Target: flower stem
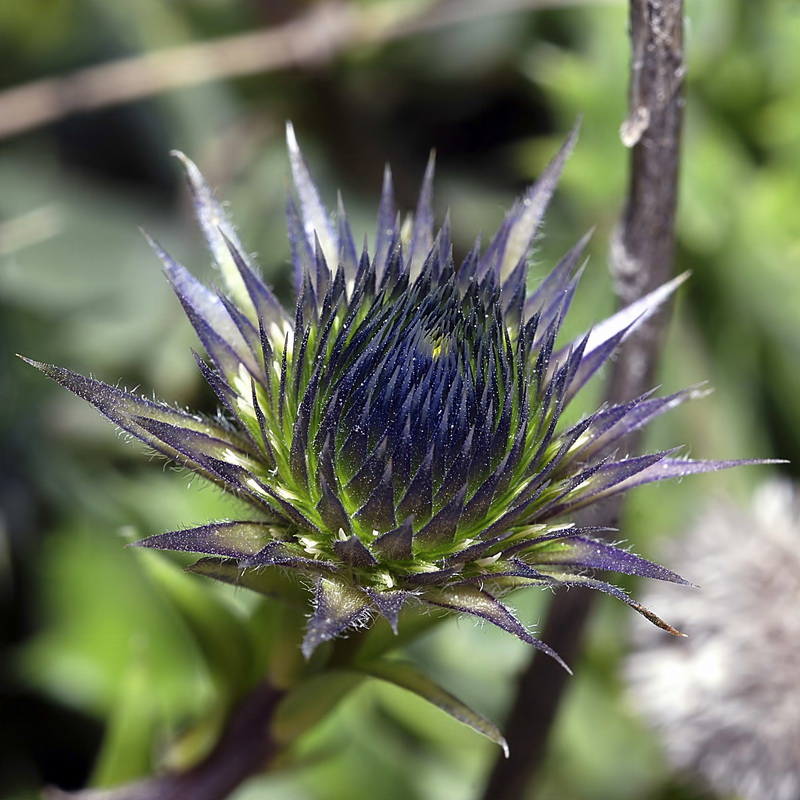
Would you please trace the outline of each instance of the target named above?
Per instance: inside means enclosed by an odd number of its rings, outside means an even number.
[[[167,774],[107,790],[90,790],[68,793],[53,789],[45,790],[44,800],[223,800],[245,780],[261,771],[277,753],[278,745],[271,737],[270,722],[274,712],[284,693],[267,683],[260,683],[242,702],[231,716],[216,746],[203,761],[184,772]]]
[[[685,68],[683,57],[683,0],[630,0],[632,55],[629,116],[620,131],[623,144],[631,149],[631,175],[626,205],[611,244],[611,268],[621,306],[627,305],[668,280],[674,270],[675,224]],[[553,660],[536,654],[520,678],[505,732],[511,757],[498,759],[485,789],[484,800],[521,800],[533,776],[538,772],[546,754],[547,744],[569,677]],[[620,402],[637,396],[651,387],[668,321],[668,311],[660,311],[624,343],[610,375],[606,395],[610,403]],[[593,606],[593,593],[574,590],[554,597],[542,636],[568,663],[574,662],[580,652],[583,634]],[[615,527],[622,510],[622,502],[616,498],[590,509],[591,521],[584,516],[578,523]],[[639,432],[629,435],[621,447],[632,453],[639,449]]]

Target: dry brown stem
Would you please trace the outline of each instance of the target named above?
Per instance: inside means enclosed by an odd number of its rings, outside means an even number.
[[[667,281],[673,273],[676,210],[685,67],[683,57],[683,0],[631,0],[630,17],[632,56],[629,115],[620,132],[623,144],[632,149],[628,199],[611,245],[610,262],[620,306],[626,305]],[[569,677],[552,659],[537,654],[520,678],[505,733],[511,752],[510,759],[498,759],[484,794],[485,800],[522,800],[532,777],[542,765],[550,733]],[[642,394],[652,387],[669,316],[665,309],[646,322],[623,345],[609,377],[605,398],[611,403],[621,402]],[[554,596],[541,637],[570,664],[577,659],[595,596],[589,591],[574,590]],[[623,505],[619,497],[592,508],[577,524],[616,527]],[[631,453],[638,451],[641,442],[638,433],[629,435],[622,448]]]

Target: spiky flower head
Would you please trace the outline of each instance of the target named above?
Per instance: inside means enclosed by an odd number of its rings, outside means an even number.
[[[401,226],[395,211],[390,172],[386,171],[373,247],[358,251],[341,202],[333,217],[325,208],[289,126],[288,143],[296,196],[289,199],[288,223],[297,299],[293,313],[285,310],[264,282],[196,166],[182,155],[198,218],[226,288],[221,293],[205,287],[154,243],[171,284],[208,355],[197,364],[224,407],[218,419],[207,419],[53,366],[31,362],[148,446],[250,504],[248,517],[157,535],[140,542],[141,546],[206,554],[194,571],[269,592],[269,572],[293,571],[313,587],[313,607],[302,648],[308,658],[319,644],[380,615],[396,629],[400,609],[411,604],[447,609],[488,621],[555,656],[547,646],[532,635],[499,598],[518,587],[587,586],[618,597],[669,630],[676,632],[617,588],[589,572],[609,570],[680,582],[678,575],[596,538],[597,530],[571,526],[568,516],[586,505],[644,483],[717,468],[726,464],[675,459],[672,450],[628,458],[617,451],[621,438],[693,395],[692,389],[662,399],[647,395],[599,410],[568,428],[558,423],[565,407],[625,338],[667,298],[679,281],[673,281],[568,344],[556,340],[578,282],[585,236],[532,292],[526,289],[530,248],[576,135],[575,131],[533,187],[516,203],[484,251],[477,242],[461,264],[454,263],[448,224],[435,232],[431,202],[433,163],[426,170],[416,214]]]

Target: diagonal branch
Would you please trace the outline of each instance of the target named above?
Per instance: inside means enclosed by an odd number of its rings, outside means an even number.
[[[609,1],[605,0],[494,0],[493,4],[478,0],[440,0],[427,4],[408,3],[404,0],[364,6],[342,0],[323,0],[298,17],[278,26],[152,52],[85,68],[66,75],[44,78],[0,92],[0,139],[43,126],[73,114],[148,98],[174,90],[215,81],[297,67],[307,67],[324,63],[348,48],[377,44],[466,21],[534,8],[555,7]]]
[[[275,756],[278,748],[270,733],[270,723],[276,708],[285,693],[263,682],[250,693],[232,715],[215,748],[202,762],[185,772],[167,774],[109,790],[90,790],[68,793],[53,789],[45,790],[44,800],[222,800],[246,779],[262,771]]]
[[[683,57],[683,0],[630,0],[630,30],[633,50],[629,115],[620,132],[624,146],[631,148],[631,173],[627,203],[611,244],[610,262],[620,305],[626,305],[670,279],[673,269],[675,245],[675,223],[685,67]],[[528,783],[544,761],[549,736],[569,677],[553,660],[536,656],[520,678],[505,733],[511,752],[509,759],[498,759],[484,793],[485,800],[522,800]],[[614,364],[605,395],[610,402],[620,402],[639,395],[652,386],[668,320],[668,311],[662,311],[646,322],[621,348],[620,356]],[[576,661],[593,602],[592,593],[575,590],[555,595],[542,636],[568,663]],[[580,519],[577,524],[616,527],[623,505],[617,498],[590,510],[591,519]],[[630,435],[622,446],[630,452],[638,450],[641,438],[636,434]]]

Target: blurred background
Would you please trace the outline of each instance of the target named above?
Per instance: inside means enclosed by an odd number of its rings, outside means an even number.
[[[227,632],[246,621],[253,602],[241,593],[183,575],[164,557],[123,549],[126,541],[228,515],[217,493],[146,457],[95,412],[14,357],[16,352],[210,412],[215,405],[191,358],[194,337],[138,227],[142,227],[198,275],[214,280],[171,148],[187,152],[214,186],[276,291],[290,303],[289,254],[284,222],[288,168],[282,131],[290,119],[329,205],[341,188],[357,239],[372,234],[384,162],[392,164],[400,207],[411,208],[431,147],[437,158],[436,209],[450,212],[457,249],[463,255],[479,232],[491,234],[514,199],[540,172],[581,114],[581,138],[550,209],[531,275],[533,282],[591,226],[597,229],[567,334],[580,332],[614,308],[605,254],[625,196],[629,155],[618,139],[627,104],[629,48],[625,2],[489,2],[419,0],[347,0],[333,5],[304,0],[29,0],[0,6],[0,798],[28,800],[45,782],[67,788],[120,782],[148,773],[171,757],[168,744],[195,721],[213,714],[221,681],[203,660],[192,615],[216,619]],[[679,296],[660,378],[664,393],[707,380],[715,393],[657,423],[646,444],[650,449],[684,442],[693,458],[789,458],[790,464],[725,472],[637,492],[630,501],[621,537],[642,555],[659,558],[666,541],[684,531],[709,495],[746,503],[756,483],[779,471],[797,478],[800,455],[800,6],[791,0],[686,0],[688,77],[678,230],[678,271],[693,271]],[[377,683],[361,687],[302,745],[304,762],[241,788],[235,800],[451,800],[477,798],[498,748],[415,698]],[[638,619],[625,606],[603,599],[550,746],[550,758],[532,797],[565,800],[694,800],[708,796],[689,777],[672,772],[625,689],[620,666]],[[528,651],[509,637],[453,619],[413,647],[413,658],[452,691],[501,724]],[[549,595],[530,592],[518,596],[519,613],[533,625],[543,618]],[[87,73],[79,85],[70,74],[126,58],[125,70]],[[90,111],[65,113],[89,97],[98,102]],[[587,409],[599,398],[599,383],[582,398]],[[653,609],[669,620],[669,606]]]

